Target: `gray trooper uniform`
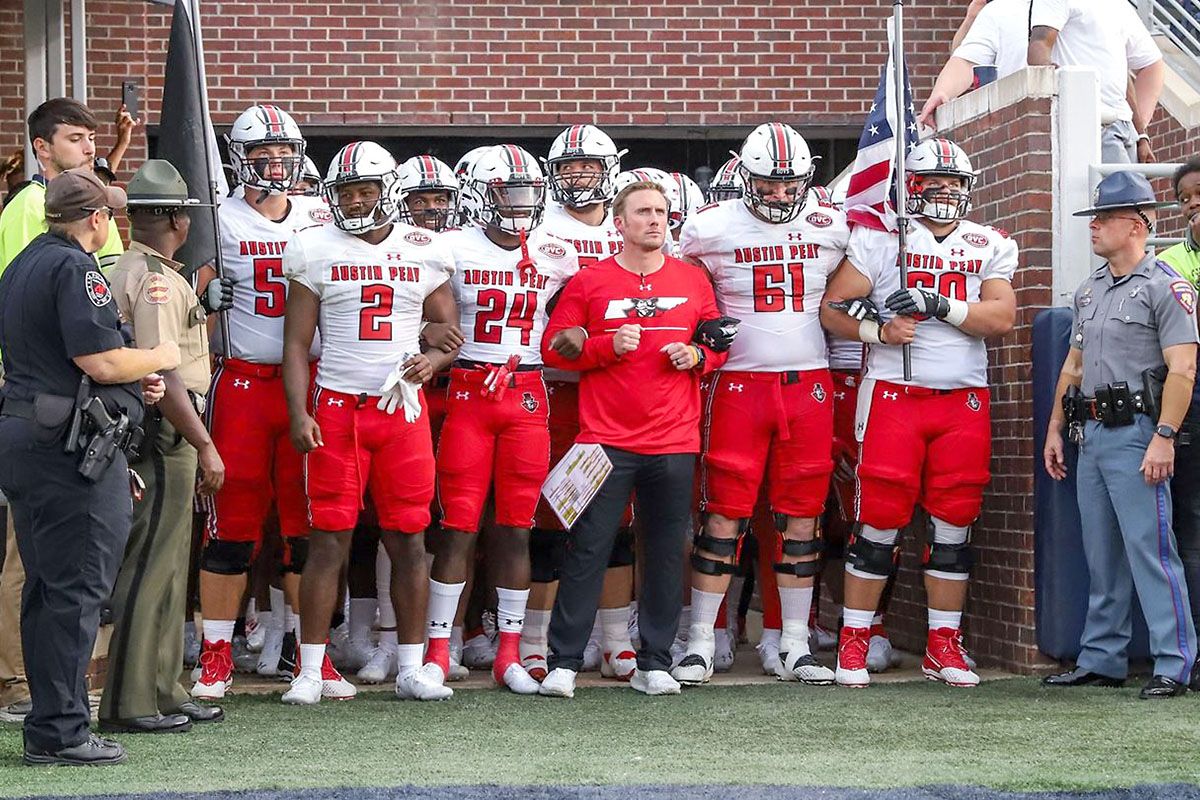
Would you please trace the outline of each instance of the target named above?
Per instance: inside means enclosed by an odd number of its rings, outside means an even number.
[[[1169,481],[1148,486],[1139,469],[1158,420],[1138,412],[1130,425],[1107,427],[1097,420],[1085,421],[1077,471],[1077,490],[1083,534],[1083,547],[1090,575],[1089,601],[1077,667],[1116,679],[1127,676],[1127,649],[1131,636],[1131,603],[1135,589],[1148,624],[1155,673],[1186,684],[1196,655],[1196,639],[1182,567],[1172,529],[1172,506]],[[1198,342],[1195,290],[1173,270],[1149,255],[1129,275],[1115,279],[1107,264],[1094,272],[1075,292],[1071,346],[1083,352],[1082,393],[1090,398],[1104,385],[1127,381],[1131,393],[1142,387],[1142,370],[1165,366],[1162,351],[1169,346]]]

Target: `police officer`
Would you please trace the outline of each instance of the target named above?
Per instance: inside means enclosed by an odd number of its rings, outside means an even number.
[[[1077,486],[1085,555],[1090,577],[1089,602],[1076,669],[1044,679],[1046,686],[1123,685],[1128,671],[1127,649],[1131,635],[1132,592],[1136,592],[1149,627],[1154,673],[1139,695],[1145,699],[1183,695],[1196,654],[1196,639],[1183,572],[1172,529],[1172,508],[1169,479],[1174,469],[1176,435],[1188,409],[1195,376],[1197,344],[1196,291],[1188,281],[1144,250],[1159,204],[1147,180],[1138,173],[1117,172],[1100,181],[1095,206],[1075,214],[1089,217],[1093,251],[1108,262],[1089,276],[1074,294],[1071,348],[1062,369],[1044,451],[1045,468],[1056,481],[1066,477],[1063,436],[1064,422],[1080,445]]]
[[[178,344],[182,360],[178,369],[164,374],[166,389],[162,400],[146,413],[146,439],[132,467],[145,487],[141,499],[135,503],[132,528],[113,597],[114,629],[109,648],[109,666],[99,714],[101,731],[162,733],[188,730],[194,722],[221,720],[222,709],[197,705],[179,682],[191,537],[191,515],[198,463],[202,474],[198,491],[202,496],[211,494],[223,483],[225,468],[200,416],[210,379],[205,310],[188,280],[179,273],[184,265],[170,259],[187,239],[190,223],[187,207],[200,203],[188,197],[188,187],[176,169],[166,160],[149,160],[137,172],[127,189],[132,244],[108,276],[122,323],[130,324],[135,347],[149,349],[166,340]],[[209,283],[214,293],[223,289],[220,280]]]
[[[22,638],[33,707],[25,721],[24,762],[31,764],[108,764],[125,760],[121,745],[90,734],[86,671],[97,631],[100,607],[112,590],[130,527],[132,506],[126,456],[119,448],[143,418],[143,394],[138,381],[179,364],[179,347],[169,340],[148,351],[126,348],[110,287],[91,256],[106,243],[113,211],[126,205],[124,191],[104,186],[89,168],[68,170],[50,181],[45,202],[49,228],[15,258],[0,279],[0,345],[7,380],[0,390],[0,488],[8,498],[27,575],[22,612]],[[75,439],[78,420],[88,420]]]

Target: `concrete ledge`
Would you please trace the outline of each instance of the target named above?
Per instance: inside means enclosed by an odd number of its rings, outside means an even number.
[[[967,93],[939,108],[935,114],[938,131],[954,128],[1025,99],[1052,97],[1056,94],[1055,70],[1052,66],[1027,68],[981,88]]]

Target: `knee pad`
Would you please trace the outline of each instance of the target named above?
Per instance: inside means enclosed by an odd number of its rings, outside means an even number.
[[[741,547],[742,536],[732,539],[719,538],[708,535],[702,526],[697,532],[693,540],[693,549],[691,557],[691,566],[698,572],[709,575],[734,575],[738,573],[738,564]],[[701,551],[718,556],[734,557],[733,563],[725,563],[705,555]],[[742,523],[748,523],[748,520],[739,520],[739,531],[743,529]]]
[[[608,564],[608,568],[627,567],[632,566],[635,561],[634,532],[632,528],[624,527],[619,529],[613,547]]]
[[[226,541],[218,539],[211,539],[206,543],[200,559],[200,566],[202,570],[221,575],[238,575],[247,573],[254,553],[255,542],[248,542]]]
[[[567,537],[566,532],[539,528],[533,528],[530,533],[529,543],[531,570],[531,581],[535,583],[550,583],[558,580],[562,559],[565,552]]]
[[[307,536],[299,537],[282,537],[283,547],[283,558],[282,569],[283,573],[302,574],[307,560],[309,542]]]
[[[969,542],[971,526],[955,526],[935,517],[930,516],[927,534],[927,541],[922,560],[923,569],[927,572],[936,573],[935,577],[940,577],[951,580],[966,580],[974,563],[974,554]]]
[[[862,523],[856,523],[851,533],[846,550],[847,566],[867,576],[886,578],[891,575],[898,561],[899,549],[896,530],[878,531],[872,528],[869,532],[865,532]],[[877,541],[867,536],[872,536],[882,541]]]
[[[773,566],[775,573],[793,575],[797,577],[812,577],[820,573],[822,566],[821,558],[805,561],[790,563],[781,561],[782,556],[802,557],[821,554],[824,548],[823,540],[819,536],[819,528],[816,537],[810,540],[782,539],[779,556]]]

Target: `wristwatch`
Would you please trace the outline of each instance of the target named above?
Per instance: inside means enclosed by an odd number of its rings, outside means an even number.
[[[1159,424],[1155,430],[1155,434],[1170,440],[1176,439],[1177,434],[1177,430],[1166,424]]]

